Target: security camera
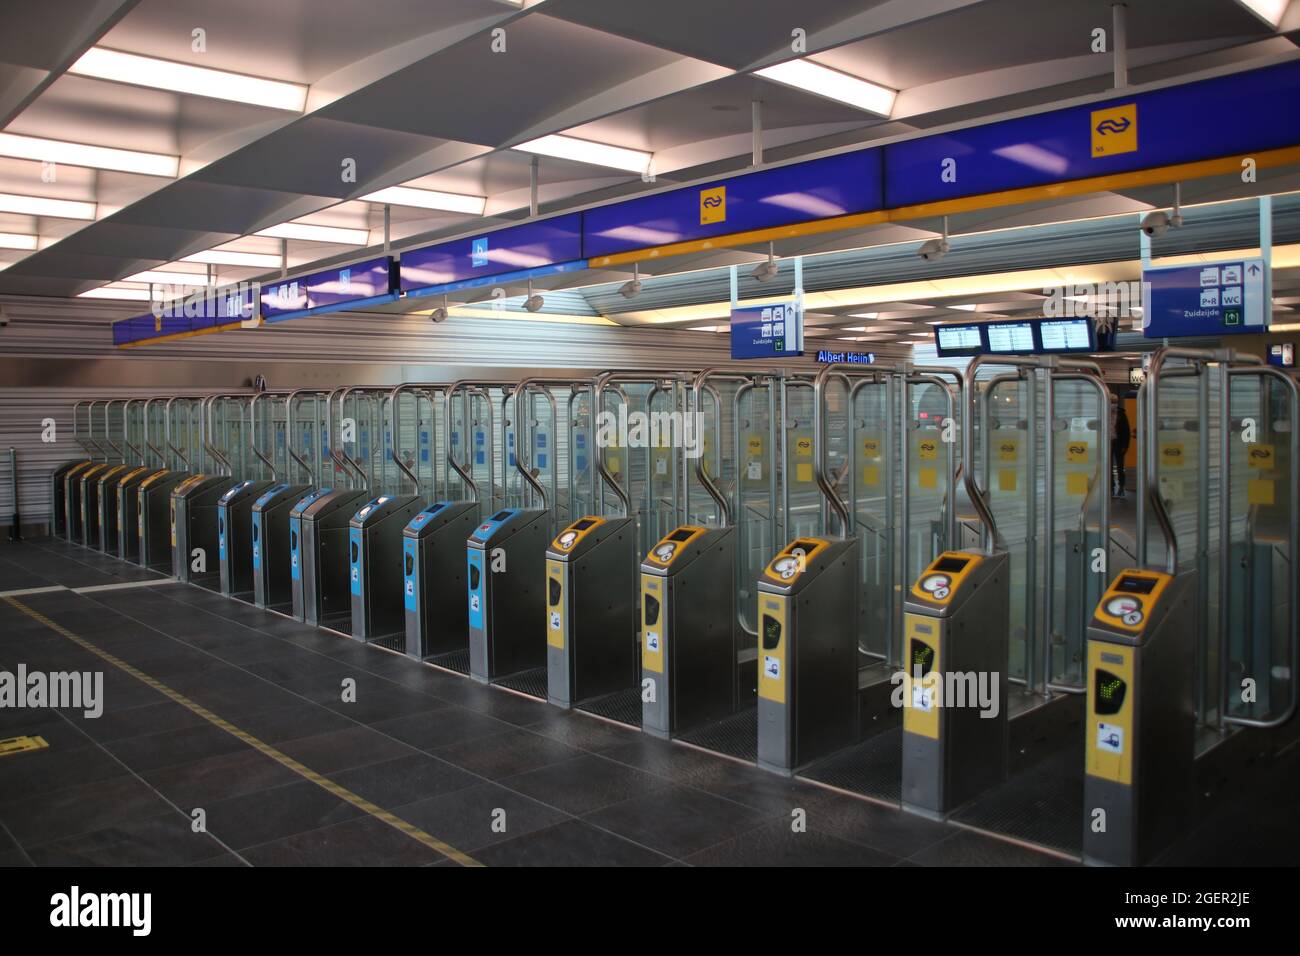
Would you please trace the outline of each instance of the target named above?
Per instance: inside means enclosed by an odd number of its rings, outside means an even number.
[[[619,293],[624,297],[628,299],[633,298],[641,292],[642,288],[642,283],[638,280],[634,279],[628,281],[619,288]]]
[[[756,267],[751,273],[752,277],[761,282],[765,282],[776,276],[778,272],[778,268],[774,261],[769,260]]]
[[[448,310],[444,307],[437,307],[430,312],[429,317],[431,322],[436,324],[445,321],[448,317]]]
[[[526,310],[531,313],[535,313],[541,310],[544,304],[544,298],[540,295],[533,294],[529,296],[523,303]]]
[[[6,328],[9,324],[9,319],[1,309],[0,311],[0,328]]]
[[[1141,221],[1141,229],[1148,237],[1156,237],[1164,235],[1171,225],[1171,218],[1166,212],[1157,210],[1147,214]]]
[[[921,245],[917,253],[919,257],[928,262],[938,261],[949,251],[950,245],[946,239],[931,239]]]

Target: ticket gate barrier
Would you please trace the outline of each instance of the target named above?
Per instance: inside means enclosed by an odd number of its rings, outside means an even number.
[[[138,564],[145,568],[162,571],[171,571],[173,561],[170,528],[170,512],[171,492],[182,482],[190,477],[188,471],[160,470],[142,480],[137,489]]]
[[[226,596],[250,597],[254,590],[252,532],[252,508],[263,493],[272,486],[272,482],[265,480],[244,480],[231,487],[222,495],[217,504],[217,525],[220,592]]]
[[[273,485],[262,493],[253,504],[250,517],[253,586],[254,602],[257,607],[277,611],[291,610],[293,605],[289,522],[290,510],[312,489],[307,485],[294,485],[281,483]]]
[[[87,498],[88,513],[87,518],[94,530],[92,547],[102,552],[111,554],[116,552],[118,545],[116,495],[117,484],[125,474],[132,470],[128,464],[112,465],[100,472]]]
[[[545,551],[550,535],[550,512],[530,509],[504,509],[483,520],[467,540],[467,587],[470,663],[470,677],[485,684],[528,671],[545,669],[547,662],[547,644],[544,636],[545,590]]]
[[[638,678],[637,646],[635,522],[632,518],[587,515],[573,522],[556,537],[546,552],[546,630],[548,702],[567,709],[586,701],[636,687]]]
[[[98,519],[99,480],[115,466],[99,461],[79,474],[77,481],[80,536],[77,542],[88,548],[98,549],[100,534]]]
[[[469,671],[469,640],[467,606],[467,581],[466,541],[479,524],[480,508],[475,501],[441,502],[431,504],[412,517],[403,530],[403,599],[406,655],[418,660],[425,660],[464,673]]]
[[[75,539],[74,516],[68,509],[68,488],[77,473],[91,465],[91,461],[83,460],[63,464],[53,472],[51,484],[52,520],[52,533],[56,536],[71,540]]]
[[[758,726],[758,766],[790,776],[799,767],[858,741],[860,721],[858,687],[858,539],[806,537],[794,540],[771,561],[758,581],[759,629],[757,708]]]
[[[359,640],[379,641],[396,636],[404,643],[405,625],[402,591],[404,587],[402,533],[410,519],[424,507],[424,500],[414,495],[381,495],[371,500],[359,509],[349,522],[349,583],[351,598],[351,634]]]
[[[81,478],[87,472],[102,463],[93,461],[86,461],[73,466],[68,472],[63,483],[63,508],[65,516],[65,538],[71,542],[80,542],[83,538],[82,505],[81,506],[82,486]]]
[[[143,467],[132,470],[124,475],[118,485],[116,498],[117,516],[116,522],[118,539],[117,552],[119,559],[133,563],[139,563],[140,548],[139,527],[139,489],[142,483],[154,475],[165,472],[165,469]]]
[[[1008,760],[1008,674],[1010,585],[1009,554],[969,550],[941,552],[912,586],[904,602],[905,673],[903,679],[902,807],[906,810],[940,820],[970,798],[1006,779]]]
[[[219,577],[219,568],[209,568],[208,562],[219,552],[217,520],[217,506],[219,499],[234,485],[234,479],[225,475],[199,475],[192,475],[173,489],[170,500],[172,571],[178,581],[187,582]],[[201,570],[194,570],[194,563],[202,557]],[[202,556],[192,554],[197,548],[202,550]]]
[[[1101,599],[1088,630],[1087,665],[1088,676],[1084,790],[1083,854],[1086,864],[1139,865],[1146,862],[1182,828],[1193,800],[1195,716],[1194,686],[1195,572],[1172,574],[1132,568],[1119,573]]]
[[[299,573],[293,580],[294,616],[306,623],[345,631],[350,627],[351,609],[351,594],[349,586],[348,536],[350,519],[369,492],[362,489],[331,489],[302,500],[290,515],[291,567]]]
[[[719,584],[734,581],[737,537],[735,527],[711,528],[686,525],[674,529],[652,548],[640,568],[641,596],[641,658],[643,681],[642,730],[656,737],[669,738],[693,727],[734,713],[741,704],[740,688],[754,685],[753,661],[746,666],[737,661],[735,588]]]
[[[111,475],[107,475],[100,481],[99,505],[100,549],[105,553],[123,557],[120,526],[122,487],[128,480],[148,474],[150,470],[143,466],[123,465]]]

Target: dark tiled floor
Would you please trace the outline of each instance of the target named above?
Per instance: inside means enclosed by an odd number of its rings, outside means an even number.
[[[276,750],[268,755],[0,600],[0,668],[103,671],[106,709],[97,719],[69,710],[0,710],[0,736],[40,734],[49,748],[0,759],[0,865],[420,865],[447,861],[430,843],[443,842],[483,863],[497,865],[753,865],[1056,864],[1060,861],[1030,849],[856,799],[493,688],[304,625],[198,588],[173,582],[76,594],[69,590],[21,596],[23,603]],[[0,545],[0,591],[61,585],[69,589],[158,578],[62,541]],[[1219,826],[1200,841],[1218,862],[1243,843]],[[1196,847],[1183,847],[1171,862],[1197,862]],[[404,821],[429,836],[418,840],[390,824]],[[320,776],[308,780],[286,761]],[[344,700],[344,684],[355,689],[355,700]]]

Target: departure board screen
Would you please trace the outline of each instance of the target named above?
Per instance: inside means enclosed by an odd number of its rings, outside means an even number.
[[[1034,324],[1030,322],[1008,322],[1006,323],[987,323],[986,328],[990,354],[1033,354],[1036,350],[1034,331]]]
[[[1046,320],[1039,323],[1039,328],[1042,350],[1049,353],[1068,352],[1091,352],[1096,350],[1092,322],[1086,318],[1060,320]]]
[[[939,356],[977,355],[984,349],[980,326],[976,324],[969,325],[949,325],[936,327],[936,351]]]

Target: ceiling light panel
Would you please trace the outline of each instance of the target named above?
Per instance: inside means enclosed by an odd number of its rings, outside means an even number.
[[[5,133],[0,133],[0,156],[90,168],[125,172],[169,178],[177,177],[180,159],[176,156],[105,147]]]
[[[653,155],[649,152],[610,145],[557,134],[553,134],[513,146],[516,150],[640,173],[646,170]]]
[[[96,203],[0,193],[0,212],[13,213],[24,215],[83,220],[93,220],[96,216]]]
[[[182,262],[257,268],[279,268],[281,264],[281,256],[272,254],[216,250],[207,250],[182,258]]]
[[[8,249],[30,251],[37,249],[37,237],[33,235],[0,232],[0,249]]]
[[[204,286],[210,284],[206,274],[159,271],[144,271],[127,277],[122,281],[195,286]]]
[[[882,117],[891,116],[897,94],[894,90],[830,68],[806,59],[798,59],[779,64],[756,71],[756,75],[867,111]]]
[[[147,289],[127,288],[108,286],[103,286],[80,293],[77,297],[140,301],[149,301],[152,297],[151,291]]]
[[[73,74],[129,84],[301,113],[305,109],[308,87],[301,85],[202,67],[95,47],[85,53],[68,71]]]
[[[481,216],[485,210],[486,197],[459,194],[402,186],[392,186],[360,197],[361,200],[375,203],[422,208]]]
[[[295,222],[286,222],[258,232],[259,236],[340,244],[344,245],[363,246],[368,243],[369,235],[368,230],[306,224]]]

